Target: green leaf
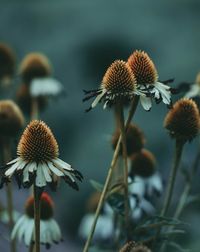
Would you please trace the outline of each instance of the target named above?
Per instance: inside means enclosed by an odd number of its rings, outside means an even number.
[[[90,182],[93,188],[100,192],[102,192],[103,188],[103,184],[100,183],[94,180],[90,180]]]

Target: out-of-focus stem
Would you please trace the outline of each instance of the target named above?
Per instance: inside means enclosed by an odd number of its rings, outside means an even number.
[[[31,103],[31,112],[30,116],[31,120],[37,120],[39,117],[39,112],[38,103],[38,99],[36,98],[32,98]]]
[[[112,175],[112,173],[117,161],[119,153],[121,140],[121,134],[120,136],[117,145],[115,149],[111,163],[104,186],[96,211],[94,219],[90,233],[86,242],[84,248],[83,252],[88,252],[89,248],[95,229],[99,215],[103,205],[104,201],[109,185]],[[136,110],[138,104],[139,98],[137,95],[133,100],[131,106],[126,124],[125,129],[127,130],[128,127]]]
[[[40,195],[38,191],[36,186],[34,184],[34,215],[35,231],[35,252],[40,252]]]

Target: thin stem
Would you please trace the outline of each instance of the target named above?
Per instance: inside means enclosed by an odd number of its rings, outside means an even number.
[[[125,212],[125,224],[127,235],[127,237],[128,241],[131,237],[129,235],[129,208],[128,189],[128,164],[127,153],[126,138],[126,134],[124,122],[124,117],[123,106],[120,102],[118,105],[118,118],[120,130],[121,135],[122,139],[122,147],[124,166],[124,194]]]
[[[31,103],[31,115],[30,113],[31,120],[35,120],[39,118],[39,113],[38,102],[37,98],[32,98]]]
[[[94,219],[90,233],[86,242],[84,248],[83,252],[88,252],[89,248],[95,229],[99,215],[103,205],[107,190],[108,190],[109,185],[112,175],[112,173],[117,161],[119,153],[121,140],[121,134],[115,149],[111,163],[104,186],[96,211]],[[127,129],[136,110],[138,104],[139,98],[137,95],[133,100],[131,106],[126,124],[125,128],[127,131]]]
[[[165,198],[163,207],[161,211],[161,216],[165,216],[169,208],[171,201],[173,193],[173,190],[175,182],[177,171],[180,163],[183,147],[184,145],[185,144],[179,141],[176,141],[176,145],[174,161],[172,168],[170,172],[168,185],[167,188],[166,196]]]
[[[14,225],[13,212],[14,212],[13,205],[13,199],[12,184],[10,183],[6,186],[7,202],[7,208],[9,220],[9,226],[10,232],[11,234]],[[9,140],[5,142],[3,146],[3,159],[4,163],[8,163],[11,159],[11,144]],[[10,242],[10,248],[12,252],[16,252],[16,241],[15,239]]]
[[[35,231],[35,252],[40,252],[40,193],[38,191],[36,186],[34,184],[34,215]]]

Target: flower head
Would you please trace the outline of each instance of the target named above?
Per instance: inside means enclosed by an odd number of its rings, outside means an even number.
[[[138,244],[133,241],[129,241],[131,242],[128,242],[123,246],[119,252],[151,252],[151,250],[147,247],[141,244]]]
[[[145,110],[150,110],[152,105],[152,98],[154,98],[157,103],[163,102],[164,103],[168,105],[171,105],[171,92],[172,90],[169,86],[165,85],[165,84],[174,80],[169,80],[162,83],[158,81],[158,74],[155,65],[146,52],[140,50],[136,50],[128,59],[128,63],[136,79],[138,91],[147,93],[146,94],[146,96],[140,96],[140,100]]]
[[[127,152],[128,156],[130,156],[136,152],[140,151],[144,146],[145,140],[143,133],[136,125],[132,124],[130,124],[127,131],[126,136],[126,140]],[[118,128],[113,135],[112,139],[112,143],[113,149],[115,149],[119,138],[120,136],[120,131]],[[120,154],[122,154],[122,150],[120,150]]]
[[[46,193],[42,193],[40,201],[41,201],[41,206],[40,225],[41,229],[40,236],[40,240],[41,244],[45,244],[48,249],[53,243],[57,243],[61,241],[62,237],[60,229],[57,223],[53,218],[53,206],[54,208],[53,202],[49,195]],[[16,238],[20,240],[24,240],[26,246],[30,246],[31,243],[35,241],[34,232],[34,200],[33,196],[30,196],[27,201],[25,205],[25,211],[24,215],[19,218],[14,227],[11,235],[11,239],[15,239]]]
[[[51,72],[52,72],[51,65],[47,57],[44,55],[40,53],[30,53],[29,55],[28,53],[22,61],[20,67],[20,74],[24,83],[29,84],[35,78],[47,77],[50,76]]]
[[[82,180],[82,176],[81,173],[74,169],[67,163],[58,158],[59,152],[58,145],[56,140],[52,132],[48,126],[44,122],[36,120],[32,120],[27,127],[22,135],[18,145],[17,152],[18,157],[7,164],[3,173],[1,185],[10,180],[8,179],[15,173],[19,186],[23,185],[24,187],[28,187],[34,184],[38,187],[44,187],[49,183],[52,188],[55,188],[57,184],[59,177],[61,177],[72,187],[78,191],[78,186],[75,179]]]
[[[15,57],[14,53],[11,48],[6,45],[7,44],[0,43],[0,80],[4,82],[8,77],[9,79],[14,75],[15,65]]]
[[[173,107],[168,113],[165,118],[164,122],[164,126],[169,132],[171,137],[184,142],[193,140],[193,138],[195,138],[199,132],[200,128],[200,121],[199,112],[197,106],[195,102],[189,99],[185,98],[179,100],[175,103]]]
[[[14,137],[21,131],[23,127],[25,122],[24,117],[20,109],[19,108],[13,101],[9,100],[1,100],[0,103],[0,138]]]
[[[104,108],[108,107],[106,105],[111,106],[120,100],[131,100],[136,92],[136,80],[134,75],[131,70],[130,66],[125,62],[121,60],[115,60],[107,70],[103,78],[100,88],[96,90],[89,91],[85,91],[85,92],[87,96],[82,100],[85,101],[93,97],[96,97],[91,106],[87,111],[88,111],[95,107],[99,102],[103,101],[104,103]]]

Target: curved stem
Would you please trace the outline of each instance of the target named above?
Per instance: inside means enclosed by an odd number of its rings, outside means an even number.
[[[128,167],[127,152],[126,137],[126,133],[124,123],[124,117],[123,106],[120,102],[118,105],[118,118],[120,130],[122,141],[122,147],[124,166],[124,190],[125,216],[125,228],[127,232],[127,240],[129,240],[131,238],[129,234],[129,208],[128,189]]]
[[[36,186],[34,185],[34,214],[35,231],[35,252],[40,252],[40,193],[38,191]]]
[[[86,242],[84,248],[83,252],[88,252],[89,248],[95,229],[99,215],[103,205],[107,190],[108,190],[109,185],[112,175],[112,173],[117,161],[119,153],[121,140],[121,134],[114,152],[110,167],[108,171],[107,177],[105,182],[103,190],[96,210],[94,219],[90,233]],[[126,124],[125,128],[127,131],[127,129],[136,110],[138,104],[139,98],[137,95],[133,100],[131,106]]]

